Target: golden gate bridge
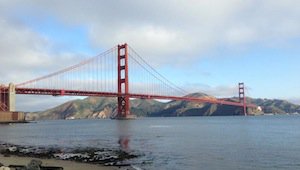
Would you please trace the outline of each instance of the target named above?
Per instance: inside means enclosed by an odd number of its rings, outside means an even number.
[[[0,88],[0,111],[11,112],[15,111],[15,94],[36,95],[67,96],[84,96],[107,97],[116,97],[118,102],[117,108],[113,117],[120,119],[126,119],[131,118],[133,114],[130,111],[130,98],[149,99],[176,100],[227,105],[241,107],[242,114],[247,115],[247,108],[254,108],[258,106],[246,102],[245,90],[244,83],[239,83],[238,91],[239,99],[237,102],[211,97],[188,97],[186,91],[179,87],[157,71],[147,62],[131,47],[126,43],[114,47],[98,55],[71,66],[50,74],[34,79],[14,85],[12,83],[8,86],[2,85]]]

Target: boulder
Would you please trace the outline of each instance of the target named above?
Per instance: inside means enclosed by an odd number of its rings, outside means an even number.
[[[30,170],[41,170],[42,161],[38,160],[30,160],[32,161],[28,164],[27,169]]]
[[[10,168],[9,167],[5,167],[0,165],[0,170],[10,170]]]
[[[11,146],[13,147],[9,147],[8,150],[11,152],[15,152],[19,149],[15,146]]]

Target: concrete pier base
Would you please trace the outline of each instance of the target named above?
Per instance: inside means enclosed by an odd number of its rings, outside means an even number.
[[[6,111],[15,112],[16,108],[15,107],[16,94],[15,85],[12,83],[10,83],[8,87],[4,85],[0,85],[0,111]]]
[[[133,120],[137,118],[135,115],[129,114],[131,115],[126,115],[126,117],[116,117],[113,119],[120,120]]]
[[[0,111],[0,123],[14,123],[25,122],[25,114],[22,112],[12,112],[4,111]]]
[[[16,112],[15,101],[16,103],[16,94],[15,85],[12,83],[10,83],[8,87],[3,85],[0,85],[0,123],[10,123],[21,122],[25,122],[25,114],[22,112]]]

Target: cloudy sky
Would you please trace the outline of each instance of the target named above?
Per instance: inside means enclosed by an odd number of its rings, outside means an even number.
[[[118,1],[86,0],[56,0],[46,1],[12,0],[0,0],[0,69],[1,83],[13,82],[18,83],[58,70],[70,64],[95,55],[120,43],[127,42],[158,70],[164,75],[179,86],[191,92],[199,91],[214,95],[223,97],[236,95],[236,84],[241,81],[246,83],[248,95],[252,97],[271,98],[280,98],[300,103],[300,80],[298,76],[300,69],[299,65],[300,61],[300,1],[296,0],[200,0],[153,0],[149,1],[137,0]],[[18,110],[41,110],[53,106],[70,99],[65,97],[56,98],[46,97],[19,96],[17,106]]]

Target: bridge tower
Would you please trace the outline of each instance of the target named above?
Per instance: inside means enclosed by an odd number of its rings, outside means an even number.
[[[246,102],[245,89],[244,83],[239,83],[239,102],[242,103],[243,103],[243,112],[246,117],[247,115],[247,106]]]
[[[15,110],[15,97],[16,93],[15,86],[14,84],[10,83],[8,87],[3,85],[0,85],[0,111],[5,111],[14,112]]]
[[[130,108],[129,93],[129,89],[128,70],[128,46],[126,43],[122,45],[118,45],[118,111],[116,118],[119,119],[125,119],[129,117],[130,113]]]

